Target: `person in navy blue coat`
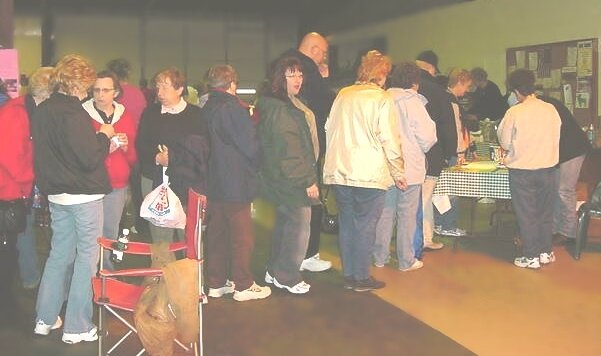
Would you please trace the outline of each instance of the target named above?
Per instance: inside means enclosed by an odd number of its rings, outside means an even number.
[[[217,65],[210,69],[207,76],[211,90],[207,101],[202,110],[204,117],[208,119],[210,143],[209,174],[207,197],[209,202],[209,216],[207,244],[207,280],[209,289],[208,296],[216,298],[233,293],[233,299],[237,301],[267,298],[271,293],[270,288],[256,285],[250,266],[254,242],[251,215],[251,204],[258,191],[259,145],[254,126],[247,108],[236,96],[238,77],[234,68],[228,65]]]

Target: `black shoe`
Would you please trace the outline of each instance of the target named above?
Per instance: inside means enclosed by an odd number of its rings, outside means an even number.
[[[373,278],[374,277],[369,277],[369,278],[362,280],[355,281],[353,288],[354,292],[361,292],[370,291],[383,288],[386,286],[385,282],[379,281]]]

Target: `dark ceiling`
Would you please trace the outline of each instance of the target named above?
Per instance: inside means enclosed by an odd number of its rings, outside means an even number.
[[[47,8],[53,11],[63,11],[87,13],[92,12],[104,12],[110,14],[130,13],[176,15],[188,14],[197,12],[218,14],[222,13],[233,14],[261,14],[265,16],[277,16],[282,14],[299,18],[300,25],[299,32],[307,30],[317,30],[325,33],[329,33],[414,13],[435,7],[449,5],[473,0],[318,0],[156,0],[15,0],[15,9],[16,13],[38,11],[43,8]]]

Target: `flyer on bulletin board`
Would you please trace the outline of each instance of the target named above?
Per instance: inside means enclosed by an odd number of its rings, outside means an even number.
[[[19,76],[18,57],[18,53],[16,49],[0,49],[0,63],[3,65],[0,65],[0,78],[4,82],[6,86],[8,91],[8,95],[13,98],[18,96],[19,88]]]

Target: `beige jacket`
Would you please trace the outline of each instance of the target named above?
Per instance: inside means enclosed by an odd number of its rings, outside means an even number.
[[[366,188],[387,189],[394,184],[394,180],[400,180],[404,178],[404,164],[401,146],[400,129],[398,122],[398,113],[391,96],[378,86],[371,84],[356,84],[341,89],[334,102],[329,117],[326,123],[326,152],[323,173],[324,183]]]

